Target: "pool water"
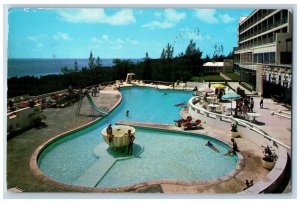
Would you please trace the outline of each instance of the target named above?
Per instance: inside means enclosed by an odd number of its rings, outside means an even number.
[[[143,152],[138,156],[128,160],[117,161],[100,182],[97,186],[102,188],[109,187],[125,186],[125,185],[143,182],[153,180],[163,180],[161,179],[190,181],[195,180],[207,180],[222,176],[229,173],[236,167],[237,157],[225,156],[222,155],[228,151],[228,145],[225,144],[214,139],[210,139],[213,144],[221,151],[217,153],[205,145],[209,138],[204,136],[189,134],[188,135],[177,132],[168,132],[138,128],[138,133],[135,144],[144,147]]]
[[[221,150],[220,154],[214,151],[204,145],[208,138],[204,136],[184,134],[175,132],[158,131],[151,129],[137,128],[134,150],[138,147],[143,149],[140,155],[134,154],[133,158],[129,159],[115,161],[113,165],[98,182],[96,187],[112,187],[128,185],[145,181],[163,179],[190,180],[205,180],[215,178],[226,174],[233,170],[236,166],[237,160],[236,156],[228,156],[224,157],[223,154],[229,149],[228,145],[213,139],[213,143]],[[99,122],[91,126],[63,138],[49,145],[40,155],[38,161],[39,166],[42,172],[49,177],[60,182],[71,184],[76,184],[78,179],[82,178],[88,169],[97,166],[95,163],[102,165],[101,158],[95,155],[94,151],[97,146],[104,142],[101,135],[101,130],[110,123],[114,123],[121,120],[158,123],[173,124],[175,120],[180,118],[179,113],[181,108],[173,105],[180,103],[186,103],[191,96],[193,92],[174,90],[161,90],[150,88],[133,87],[131,88],[122,89],[123,100],[119,106],[111,113]],[[129,117],[126,116],[126,110],[129,110]],[[103,167],[106,163],[103,160]]]

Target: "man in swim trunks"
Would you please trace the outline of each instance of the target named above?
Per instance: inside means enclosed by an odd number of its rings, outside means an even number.
[[[127,134],[129,138],[128,149],[128,154],[132,155],[133,147],[133,142],[135,138],[133,134],[131,134],[131,129],[130,131],[129,129]]]
[[[109,144],[110,146],[111,144],[113,139],[112,128],[111,124],[110,123],[106,130],[107,136],[108,136]]]

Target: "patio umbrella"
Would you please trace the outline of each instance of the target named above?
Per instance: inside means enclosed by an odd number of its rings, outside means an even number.
[[[222,84],[214,84],[211,86],[215,88],[222,89],[226,87]]]
[[[214,92],[214,90],[210,88],[204,88],[206,89],[201,90],[208,93],[213,92]]]
[[[224,100],[228,100],[227,99],[231,100],[231,108],[232,110],[232,100],[235,99],[239,99],[241,96],[239,94],[233,93],[228,93],[222,96],[223,101]],[[231,115],[232,115],[232,111],[231,110]]]

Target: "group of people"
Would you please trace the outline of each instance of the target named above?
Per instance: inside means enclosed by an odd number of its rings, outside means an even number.
[[[225,93],[225,89],[223,88],[220,89],[218,88],[215,89],[215,94],[218,95],[218,99],[221,100],[222,100],[222,97]]]
[[[233,138],[231,140],[233,147],[228,150],[227,153],[223,154],[225,156],[232,154],[234,154],[239,151],[238,148],[237,144]],[[210,141],[209,139],[205,145],[218,152],[219,152],[219,148],[218,150]]]
[[[97,86],[93,86],[91,89],[92,96],[97,96],[98,88]]]
[[[246,113],[249,112],[253,112],[254,104],[254,99],[246,96],[246,97],[241,98],[236,100],[235,116],[237,117],[237,112],[242,112],[242,116],[245,117],[246,117]]]
[[[129,142],[127,148],[127,153],[130,155],[132,155],[133,149],[133,145],[135,138],[133,134],[132,135],[130,128],[126,134],[125,132],[126,137],[127,135],[129,139]],[[113,133],[112,126],[110,123],[106,129],[107,137],[108,135],[109,145],[111,146],[113,142]]]

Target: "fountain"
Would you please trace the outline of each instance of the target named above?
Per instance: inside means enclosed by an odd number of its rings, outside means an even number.
[[[116,148],[123,147],[127,146],[129,142],[129,138],[127,134],[128,130],[131,130],[131,133],[134,137],[135,133],[135,128],[134,128],[130,126],[123,125],[119,125],[117,126],[112,126],[112,130],[113,138],[111,145],[111,147]],[[102,129],[102,136],[105,142],[109,145],[109,142],[106,130],[108,128],[106,127],[107,128]]]

